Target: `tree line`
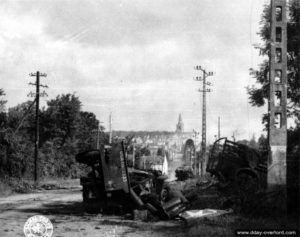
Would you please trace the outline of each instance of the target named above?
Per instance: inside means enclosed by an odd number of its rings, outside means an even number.
[[[53,99],[47,101],[47,106],[40,109],[39,114],[39,127],[40,133],[39,144],[38,175],[40,178],[45,177],[51,177],[74,178],[79,176],[83,168],[75,160],[75,154],[84,150],[96,148],[96,140],[99,123],[94,113],[82,111],[82,104],[78,97],[74,94],[62,94]],[[17,178],[32,179],[34,170],[35,118],[35,107],[31,100],[5,110],[6,101],[3,99],[5,94],[3,88],[0,91],[0,104],[1,108],[0,115],[0,176],[5,176]],[[104,127],[100,127],[100,139],[107,139],[103,131]]]

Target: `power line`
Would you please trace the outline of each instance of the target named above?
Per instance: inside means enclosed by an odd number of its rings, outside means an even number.
[[[22,118],[13,134],[15,135],[19,130],[21,127],[24,121],[27,117],[27,116],[32,108],[36,101],[36,99],[34,99],[34,100],[29,106],[25,112]]]

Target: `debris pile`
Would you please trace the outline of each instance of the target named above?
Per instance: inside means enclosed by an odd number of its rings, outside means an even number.
[[[168,183],[165,182],[167,178],[160,170],[141,170],[128,167],[127,157],[123,142],[115,143],[108,146],[103,146],[98,150],[89,151],[81,153],[76,156],[76,160],[91,167],[91,171],[89,175],[80,179],[83,190],[83,201],[88,204],[92,204],[92,211],[110,212],[117,210],[122,213],[133,213],[133,219],[146,220],[151,215],[163,220],[167,220],[179,217],[182,219],[188,220],[208,215],[212,215],[229,212],[220,210],[230,208],[239,209],[247,199],[257,194],[262,186],[261,181],[266,173],[264,167],[261,157],[252,149],[244,145],[229,141],[225,138],[221,138],[215,142],[209,156],[207,167],[207,171],[211,176],[205,176],[198,179],[194,178],[193,172],[190,166],[181,166],[175,170],[177,181]],[[197,211],[189,211],[186,209],[194,209]]]
[[[110,146],[102,146],[99,150],[95,150],[79,153],[76,157],[76,161],[90,166],[91,171],[87,177],[81,177],[80,181],[83,188],[83,200],[89,209],[95,212],[113,212],[126,213],[135,211],[135,218],[145,219],[146,213],[142,210],[147,210],[153,215],[165,220],[173,218],[185,210],[188,202],[186,198],[178,191],[173,191],[169,186],[165,184],[166,176],[160,175],[160,172],[147,172],[147,171],[128,168],[127,163],[125,150],[123,142],[119,143],[115,143]]]
[[[260,190],[265,188],[266,184],[267,165],[266,162],[267,161],[265,157],[261,157],[259,153],[254,149],[242,144],[231,141],[226,138],[220,138],[214,143],[210,153],[207,165],[206,171],[215,177],[219,181],[221,185],[225,186],[234,184],[236,188],[242,191],[251,192],[257,192]]]

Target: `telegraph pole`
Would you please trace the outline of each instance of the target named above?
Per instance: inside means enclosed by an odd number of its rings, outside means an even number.
[[[35,147],[34,166],[34,181],[37,182],[38,180],[38,170],[37,172],[38,166],[38,158],[39,138],[39,102],[40,96],[47,96],[46,92],[44,90],[41,94],[40,91],[40,87],[43,87],[48,88],[48,86],[46,85],[41,85],[40,82],[40,77],[44,77],[48,76],[44,73],[40,73],[38,70],[36,73],[30,73],[29,75],[33,77],[36,77],[36,82],[34,83],[30,83],[28,84],[36,86],[36,93],[34,93],[30,92],[29,96],[35,96],[36,110],[35,129]]]
[[[99,150],[100,148],[99,139],[100,141],[100,122],[99,120],[99,125],[97,129],[97,134],[96,145],[96,149]]]
[[[101,127],[101,123],[104,123],[99,120],[99,124],[97,129],[92,130],[93,134],[96,133],[96,148],[97,150],[100,149],[100,137]]]
[[[110,113],[109,118],[109,144],[113,143],[112,142],[112,113]]]
[[[133,140],[132,146],[133,144],[133,166],[132,166],[134,169],[135,165],[135,148],[136,150],[135,146],[135,142]]]
[[[197,81],[202,81],[202,90],[197,90],[201,93],[203,93],[202,96],[203,96],[202,101],[202,133],[201,152],[201,159],[199,156],[199,175],[203,175],[203,161],[205,161],[206,147],[206,94],[207,92],[211,92],[211,89],[206,89],[206,86],[210,86],[211,84],[210,82],[206,82],[206,78],[209,76],[213,76],[213,72],[208,72],[200,66],[199,65],[195,66],[195,70],[199,70],[202,71],[203,75],[202,77],[200,76],[198,76],[194,79]]]
[[[102,130],[101,129],[101,123],[104,123],[99,120],[99,123],[97,131],[97,140],[96,149],[100,149],[100,134]]]

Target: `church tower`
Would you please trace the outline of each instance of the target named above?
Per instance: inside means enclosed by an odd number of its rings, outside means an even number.
[[[178,122],[176,126],[176,133],[183,133],[184,131],[184,125],[182,121],[181,112],[179,115]]]

